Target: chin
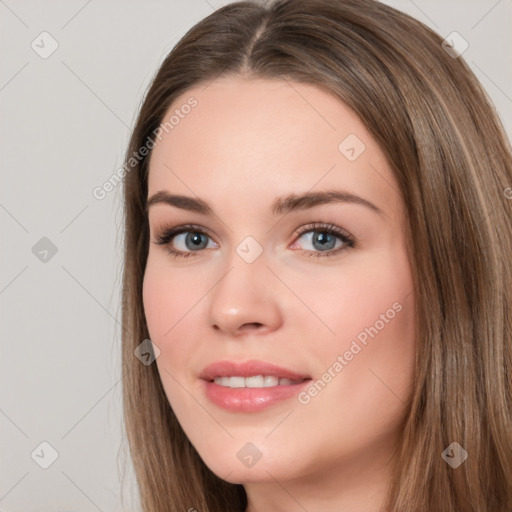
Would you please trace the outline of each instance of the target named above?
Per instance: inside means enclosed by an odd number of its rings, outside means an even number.
[[[212,472],[221,479],[234,484],[243,484],[251,482],[275,482],[275,480],[287,480],[296,476],[300,469],[297,465],[297,461],[292,457],[286,457],[281,453],[277,459],[271,457],[272,451],[260,451],[251,443],[242,443],[236,441],[230,446],[222,445],[216,453],[210,452],[206,456],[200,455],[203,461]]]

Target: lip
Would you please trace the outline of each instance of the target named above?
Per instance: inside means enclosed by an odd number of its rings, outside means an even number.
[[[219,376],[239,376],[248,377],[256,375],[273,376],[283,378],[287,378],[291,380],[301,380],[310,378],[310,376],[305,374],[301,374],[279,366],[264,361],[256,360],[250,360],[245,362],[229,361],[226,360],[213,363],[204,368],[200,374],[200,378],[207,381],[213,381],[214,377]]]
[[[203,381],[203,390],[207,398],[216,405],[230,412],[243,412],[247,413],[260,411],[272,405],[298,395],[311,381],[310,377],[264,361],[252,360],[243,363],[232,361],[219,361],[208,366],[201,372],[200,377]],[[272,376],[294,380],[304,381],[296,384],[262,388],[231,388],[219,385],[212,382],[215,376],[239,376],[248,377],[254,375]]]

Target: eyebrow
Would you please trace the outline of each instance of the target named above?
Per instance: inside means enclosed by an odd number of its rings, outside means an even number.
[[[348,203],[361,205],[366,207],[382,216],[385,216],[384,212],[371,202],[357,195],[343,191],[334,190],[319,192],[311,192],[298,195],[294,194],[278,198],[272,204],[271,211],[274,216],[285,214],[292,211],[308,209],[319,205],[333,203]],[[172,195],[165,191],[159,191],[149,198],[146,205],[146,213],[152,205],[159,204],[165,204],[189,211],[198,213],[204,215],[213,215],[213,210],[208,203],[198,198],[194,198],[180,195]]]

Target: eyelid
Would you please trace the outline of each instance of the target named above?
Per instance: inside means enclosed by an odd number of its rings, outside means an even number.
[[[314,222],[302,226],[296,230],[293,236],[296,238],[298,238],[307,233],[312,231],[325,232],[330,232],[336,235],[341,238],[355,243],[354,237],[345,229],[343,227],[328,223],[320,222]]]
[[[172,235],[174,237],[184,232],[192,231],[197,232],[208,235],[212,240],[213,238],[207,229],[202,226],[195,224],[186,224],[182,225],[178,225],[173,227],[168,227],[164,225],[160,230],[155,230],[161,232],[155,236],[158,245],[162,245],[168,242],[164,241]]]
[[[170,244],[172,240],[181,234],[189,232],[194,232],[206,235],[218,245],[219,245],[214,239],[207,229],[202,226],[195,224],[187,224],[183,225],[178,225],[174,227],[164,227],[160,229],[160,233],[156,235],[154,243],[157,245],[165,246]],[[197,252],[201,252],[201,250],[197,251],[186,251],[192,253]],[[184,251],[174,251],[177,253],[180,253]]]

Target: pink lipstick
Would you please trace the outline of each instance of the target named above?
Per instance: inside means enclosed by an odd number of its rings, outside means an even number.
[[[295,396],[306,387],[311,379],[308,375],[281,367],[267,362],[256,360],[251,360],[243,363],[232,361],[219,361],[208,366],[201,372],[200,377],[204,382],[204,388],[207,398],[219,407],[232,412],[258,412],[269,406]]]

